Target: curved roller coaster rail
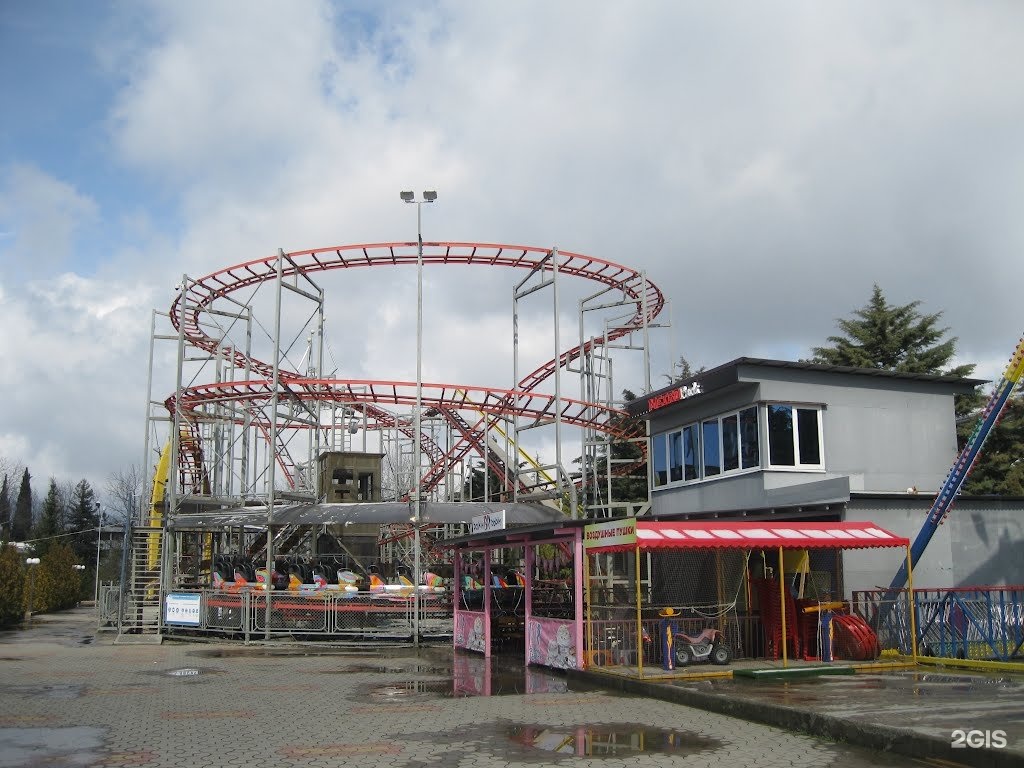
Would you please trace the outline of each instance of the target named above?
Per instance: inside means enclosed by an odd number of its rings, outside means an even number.
[[[531,275],[552,273],[599,284],[600,293],[616,291],[629,311],[609,322],[602,336],[581,341],[518,379],[512,388],[426,382],[331,378],[299,370],[280,357],[276,361],[261,359],[209,332],[205,314],[213,315],[228,302],[232,307],[245,306],[245,295],[263,284],[284,280],[294,290],[322,303],[324,293],[311,279],[316,273],[365,268],[416,267],[419,259],[418,242],[389,242],[328,247],[274,255],[235,265],[183,283],[168,314],[184,345],[200,350],[245,372],[243,379],[184,385],[164,402],[169,411],[191,425],[204,421],[216,407],[238,423],[246,413],[271,443],[266,411],[282,401],[313,411],[325,404],[342,404],[364,415],[366,431],[395,429],[411,440],[419,440],[430,466],[422,475],[421,489],[430,493],[462,458],[471,453],[488,456],[489,466],[501,475],[518,478],[520,494],[554,482],[539,466],[533,469],[535,487],[530,489],[510,464],[521,456],[520,447],[512,444],[507,458],[485,450],[487,432],[501,419],[521,419],[530,427],[554,422],[603,434],[612,440],[642,437],[643,430],[610,401],[596,402],[538,391],[543,383],[581,358],[628,335],[648,328],[665,307],[664,295],[643,273],[620,264],[569,251],[518,245],[464,242],[423,242],[423,267],[468,266],[526,270]],[[413,426],[389,412],[388,406],[413,407],[419,402],[424,410],[432,410],[452,428],[453,441],[443,448],[428,434],[414,435]],[[184,487],[201,488],[205,483],[198,476],[190,482],[183,475],[201,470],[183,465],[186,460],[196,463],[194,455],[181,451],[177,457]],[[278,444],[272,450],[286,482],[294,489],[296,481],[283,448]],[[633,467],[616,466],[611,472],[625,472]],[[305,428],[321,428],[318,420]],[[468,422],[459,411],[472,414]]]

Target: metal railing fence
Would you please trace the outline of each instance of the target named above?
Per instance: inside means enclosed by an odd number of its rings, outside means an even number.
[[[1024,586],[981,586],[941,589],[913,589],[913,605],[919,655],[949,658],[1002,661],[1020,659],[1024,654]],[[894,649],[906,654],[911,653],[907,590],[900,591],[894,601],[885,599],[890,590],[879,589],[853,592],[852,607],[877,632],[882,649]]]

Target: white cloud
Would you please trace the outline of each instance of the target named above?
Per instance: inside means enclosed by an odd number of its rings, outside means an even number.
[[[87,195],[82,194],[71,185],[61,181],[32,166],[19,163],[0,170],[0,222],[11,228],[0,241],[0,252],[17,273],[37,274],[47,269],[57,268],[73,255],[76,238],[82,229],[96,222],[97,204]]]
[[[1024,227],[1014,205],[1024,191],[1022,51],[1017,35],[1024,9],[1011,4],[935,5],[928,3],[733,4],[617,3],[413,4],[256,3],[182,2],[119,10],[117,45],[103,51],[118,88],[108,112],[113,167],[146,194],[114,204],[107,177],[80,184],[17,162],[0,190],[0,254],[34,267],[33,306],[8,282],[0,308],[10,326],[26,330],[6,348],[38,372],[70,363],[143,379],[150,307],[166,311],[182,273],[198,276],[277,251],[415,238],[415,212],[398,201],[398,190],[437,188],[440,200],[422,211],[424,238],[557,246],[644,269],[673,303],[674,345],[654,336],[653,385],[682,353],[696,366],[713,366],[740,355],[798,358],[836,331],[835,320],[865,304],[876,281],[894,304],[919,299],[960,337],[960,358],[979,362],[978,376],[992,377],[1016,341]],[[515,270],[426,269],[424,371],[427,380],[509,386],[511,378],[511,286],[524,276]],[[328,331],[345,375],[413,378],[415,280],[411,270],[377,269],[316,276],[327,290]],[[531,369],[550,354],[550,317],[532,306],[521,328],[523,367]],[[563,346],[574,345],[575,300],[593,286],[565,286]],[[639,366],[630,361],[617,370],[617,388],[639,388]],[[125,443],[115,453],[128,456],[143,428],[126,412]],[[82,234],[108,232],[113,245],[100,253]],[[83,383],[105,393],[115,378],[96,378]],[[61,401],[64,391],[38,388],[34,396]]]

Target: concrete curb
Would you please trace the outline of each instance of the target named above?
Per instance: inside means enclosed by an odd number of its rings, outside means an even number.
[[[569,670],[568,677],[615,690],[667,701],[749,721],[881,751],[922,759],[938,759],[980,768],[1020,768],[1020,755],[1009,751],[983,748],[969,749],[954,749],[950,741],[928,736],[906,729],[875,723],[854,722],[818,712],[781,705],[752,701],[726,695],[712,694],[684,687],[578,670]]]

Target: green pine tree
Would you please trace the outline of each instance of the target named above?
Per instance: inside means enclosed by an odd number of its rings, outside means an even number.
[[[811,362],[832,365],[875,369],[904,373],[939,374],[963,377],[970,376],[976,366],[969,364],[947,368],[955,354],[957,337],[943,339],[949,329],[938,325],[943,313],[923,314],[919,311],[920,300],[903,305],[890,305],[876,283],[868,304],[854,311],[852,318],[841,318],[836,321],[844,335],[829,336],[827,340],[832,345],[813,348]],[[983,395],[977,394],[957,396],[955,409],[958,416],[968,413],[980,404]]]
[[[51,478],[48,492],[44,501],[40,518],[35,527],[32,537],[35,541],[34,550],[41,558],[56,541],[56,537],[64,532],[64,514],[63,503],[59,493],[56,480]]]
[[[81,576],[73,567],[75,560],[71,548],[60,542],[53,544],[41,559],[41,563],[36,568],[33,601],[34,610],[41,613],[57,611],[72,607],[78,602],[82,586]]]
[[[672,374],[663,374],[664,378],[668,380],[669,385],[680,383],[692,377],[705,372],[706,366],[701,366],[695,370],[685,356],[681,356],[678,362],[674,365]],[[627,400],[635,398],[631,393],[627,393],[632,396],[626,398]]]
[[[962,493],[974,495],[1003,495],[1024,496],[1024,392],[1018,383],[1018,389],[1006,403],[999,422],[989,433],[982,450],[962,488]],[[962,422],[958,430],[961,445],[965,445],[977,423],[976,418]]]
[[[69,537],[69,544],[73,552],[76,562],[83,563],[88,562],[89,554],[95,551],[98,535],[98,528],[100,524],[99,507],[96,501],[94,492],[89,483],[83,479],[78,482],[74,487],[69,518],[68,531],[75,534]]]
[[[12,518],[11,535],[11,540],[20,542],[27,540],[30,536],[33,522],[32,513],[32,503],[31,476],[27,468],[24,471]]]
[[[0,545],[0,627],[15,625],[22,620],[24,613],[23,605],[25,585],[25,569],[24,556],[12,545]]]

